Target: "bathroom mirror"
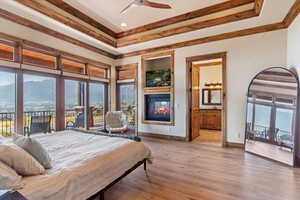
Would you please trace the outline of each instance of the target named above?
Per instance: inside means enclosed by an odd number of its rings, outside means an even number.
[[[221,103],[222,95],[222,89],[202,89],[202,104],[205,105],[221,105],[222,101]]]
[[[297,114],[299,85],[297,76],[290,70],[283,68],[269,68],[256,75],[249,86],[247,97],[247,112],[245,140],[245,151],[255,154],[274,160],[293,166],[295,166],[295,159],[298,159],[297,147],[299,143],[298,140]]]

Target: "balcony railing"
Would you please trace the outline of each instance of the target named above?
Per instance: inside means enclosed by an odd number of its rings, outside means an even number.
[[[84,118],[80,117],[80,113],[82,113],[82,109],[81,111],[79,111],[75,109],[68,109],[66,110],[65,111],[65,124],[67,127],[74,126],[74,128],[80,128],[77,126],[84,124]],[[92,113],[90,116],[90,127],[103,127],[104,125],[104,109],[102,108],[93,108],[90,110]]]
[[[15,130],[15,113],[13,112],[7,112],[3,113],[0,113],[0,135],[6,136],[10,136]]]
[[[15,123],[16,117],[15,112],[2,112],[4,113],[0,113],[0,135],[7,136],[11,136],[11,134],[15,132]],[[50,125],[51,130],[54,131],[56,126],[56,115],[55,111],[27,111],[29,112],[24,112],[23,121],[23,122],[24,127],[30,127],[31,121],[31,117],[34,116],[51,116],[51,120]],[[95,127],[103,127],[104,125],[104,109],[98,108],[93,108],[92,111],[92,126]],[[65,110],[65,122],[75,122],[77,117],[78,117],[78,113],[79,112],[74,109],[67,109],[69,110]]]

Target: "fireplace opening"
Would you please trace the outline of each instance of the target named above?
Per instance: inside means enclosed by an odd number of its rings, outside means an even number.
[[[170,94],[148,94],[150,95],[145,95],[145,104],[146,102],[145,109],[145,120],[156,121],[170,122],[170,109],[171,111],[170,104]]]

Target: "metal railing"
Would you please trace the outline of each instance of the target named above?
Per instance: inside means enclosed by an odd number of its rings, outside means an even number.
[[[283,130],[281,129],[275,129],[271,134],[270,131],[270,127],[254,124],[253,130],[255,133],[255,137],[258,138],[265,139],[263,140],[268,141],[271,143],[275,143],[280,144],[280,142],[291,143],[293,142],[293,137],[292,132]],[[273,140],[275,141],[272,141]]]
[[[0,135],[7,136],[11,136],[11,135],[15,130],[15,113],[13,112],[3,112],[5,113],[0,113]]]
[[[15,132],[15,127],[16,116],[15,112],[5,112],[1,113],[0,111],[0,135],[7,136],[11,136],[11,134]],[[24,127],[30,127],[31,121],[31,117],[34,116],[51,116],[51,120],[50,125],[51,130],[55,130],[56,124],[56,113],[53,109],[53,111],[28,111],[24,112],[23,119],[23,123]],[[104,125],[104,109],[100,108],[93,108],[92,111],[93,127],[103,127]],[[67,126],[67,122],[75,122],[79,112],[74,109],[68,109],[66,110],[65,111],[65,123]]]
[[[25,127],[30,127],[31,122],[31,118],[34,116],[39,116],[43,117],[47,116],[51,116],[50,128],[52,132],[53,130],[54,132],[56,125],[55,120],[56,122],[56,113],[53,109],[53,111],[30,111],[24,112],[23,119],[24,128]]]
[[[92,108],[94,109],[90,110],[92,113],[92,127],[103,127],[104,125],[104,109],[102,108]],[[66,109],[65,112],[65,124],[67,128],[69,126],[76,123],[77,122],[75,121],[80,119],[76,119],[79,117],[79,113],[82,112],[75,109]],[[76,128],[78,127],[73,127]]]

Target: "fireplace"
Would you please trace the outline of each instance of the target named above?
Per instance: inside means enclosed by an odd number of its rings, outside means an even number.
[[[155,121],[170,122],[170,113],[171,109],[170,105],[170,94],[147,94],[149,95],[145,95],[145,120]]]

